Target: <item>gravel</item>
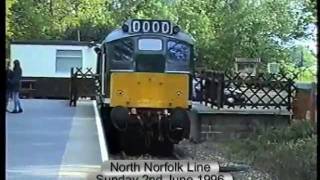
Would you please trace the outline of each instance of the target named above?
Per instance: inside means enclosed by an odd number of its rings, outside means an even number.
[[[218,162],[221,167],[232,167],[237,169],[239,171],[230,172],[233,176],[234,180],[272,180],[271,176],[267,173],[245,164],[241,163],[233,162],[227,159],[220,147],[218,147],[217,143],[213,142],[207,141],[197,144],[191,143],[187,140],[181,142],[175,146],[175,155],[171,157],[160,157],[147,154],[134,156],[128,156],[123,153],[111,156],[111,159],[116,160],[124,159],[129,160],[172,160],[177,158],[182,159],[188,160],[211,161]]]
[[[227,159],[221,150],[221,147],[219,148],[216,143],[208,141],[203,142],[198,144],[194,144],[187,141],[182,141],[181,143],[176,146],[178,148],[182,150],[192,159],[197,160],[210,161],[214,161],[219,163],[220,167],[229,167],[231,166],[237,169],[245,169],[245,171],[230,172],[233,176],[234,180],[272,180],[271,176],[267,173],[250,166],[243,164],[233,162]]]

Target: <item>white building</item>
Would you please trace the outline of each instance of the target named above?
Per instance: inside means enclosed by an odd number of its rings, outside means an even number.
[[[11,55],[11,59],[13,62],[16,58],[20,61],[23,72],[23,77],[46,77],[65,78],[70,77],[70,71],[71,67],[79,67],[84,70],[87,68],[92,68],[92,72],[96,72],[96,54],[94,50],[94,45],[88,42],[68,41],[53,41],[13,41],[10,46]]]

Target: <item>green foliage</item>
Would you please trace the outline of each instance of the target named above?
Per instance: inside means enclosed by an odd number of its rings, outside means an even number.
[[[108,32],[120,26],[123,21],[132,18],[168,19],[178,24],[185,31],[191,34],[196,42],[195,46],[198,61],[209,68],[222,70],[233,67],[234,57],[260,57],[264,65],[268,62],[291,62],[290,49],[283,47],[281,43],[294,39],[309,38],[305,30],[307,25],[315,22],[315,1],[311,0],[306,1],[292,0],[260,0],[256,1],[246,0],[209,0],[205,1],[199,0],[84,0],[6,0],[8,5],[6,11],[7,40],[16,39],[68,39],[77,40],[77,31],[80,30],[81,40],[98,41],[105,37]]]
[[[312,68],[314,69],[310,69],[302,70],[299,76],[298,77],[297,81],[302,82],[315,82],[317,81],[316,72],[316,67]]]
[[[6,28],[7,26],[6,31],[6,37],[10,38],[11,37],[13,32],[12,31],[10,28],[11,18],[12,13],[11,12],[11,8],[12,6],[15,2],[15,0],[6,0]]]
[[[282,66],[284,71],[297,73],[298,77],[297,81],[306,82],[314,82],[316,81],[317,67],[317,61],[316,56],[311,50],[306,48],[307,47],[300,46],[293,48],[292,48],[289,53],[289,59],[286,61],[282,61]]]
[[[243,141],[232,141],[227,144],[227,150],[231,158],[239,160],[244,160],[248,163],[252,164],[261,169],[268,171],[274,177],[282,180],[316,179],[316,167],[317,161],[316,155],[317,137],[315,127],[316,125],[310,122],[301,121],[293,123],[289,128],[269,129],[259,135],[256,135]]]

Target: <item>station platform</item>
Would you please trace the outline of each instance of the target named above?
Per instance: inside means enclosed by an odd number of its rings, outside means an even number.
[[[292,112],[288,111],[285,106],[280,109],[275,109],[274,107],[270,107],[270,109],[264,109],[260,107],[256,109],[248,108],[239,108],[239,105],[232,108],[225,106],[219,109],[216,107],[205,106],[199,102],[192,102],[192,110],[196,112],[199,115],[197,121],[201,126],[194,125],[194,127],[198,127],[201,134],[196,136],[198,140],[200,139],[205,140],[224,141],[232,139],[237,139],[241,137],[247,137],[251,134],[255,133],[260,130],[264,130],[270,127],[285,127],[289,125],[292,116]]]
[[[206,115],[215,114],[248,114],[252,115],[257,114],[262,115],[260,114],[271,115],[288,115],[292,114],[285,108],[287,107],[281,107],[281,109],[276,109],[273,107],[268,108],[270,109],[264,109],[261,107],[259,107],[255,109],[249,108],[251,107],[244,109],[246,108],[239,108],[239,106],[235,106],[234,108],[228,108],[225,104],[225,106],[219,109],[216,107],[210,108],[212,107],[206,106],[202,103],[202,105],[200,102],[192,101],[192,109],[197,111],[200,114]]]
[[[69,107],[69,101],[63,100],[49,100],[30,99],[21,101],[24,111],[25,112],[16,114],[6,113],[6,180],[30,179],[35,180],[57,180],[86,179],[87,175],[100,169],[103,159],[99,137],[97,122],[97,113],[94,101],[78,101],[77,107]]]

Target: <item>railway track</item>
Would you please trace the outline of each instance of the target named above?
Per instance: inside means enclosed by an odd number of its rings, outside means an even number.
[[[175,147],[174,150],[171,155],[166,156],[160,155],[143,154],[139,155],[128,155],[124,152],[123,151],[117,154],[109,155],[110,160],[187,160],[192,159],[192,156],[191,156],[183,151],[181,148],[177,147]]]
[[[113,155],[109,155],[111,161],[112,160],[198,160],[196,159],[195,159],[194,155],[188,153],[184,151],[183,150],[183,149],[179,147],[175,147],[174,150],[171,155],[167,156],[156,155],[144,154],[134,156],[130,155],[127,155],[123,152]],[[249,166],[240,164],[235,164],[231,165],[228,165],[220,166],[219,171],[222,172],[245,172],[249,170],[250,168]]]

